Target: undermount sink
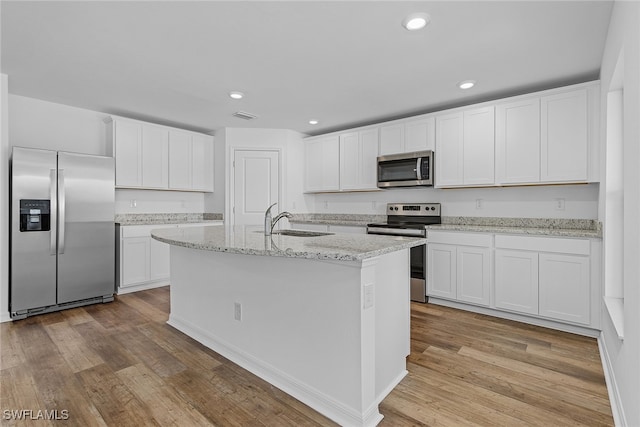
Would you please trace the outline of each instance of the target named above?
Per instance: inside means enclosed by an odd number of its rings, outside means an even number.
[[[283,230],[276,230],[271,233],[274,234],[279,234],[288,236],[305,237],[313,237],[329,235],[333,235],[335,233],[299,230],[289,229]]]

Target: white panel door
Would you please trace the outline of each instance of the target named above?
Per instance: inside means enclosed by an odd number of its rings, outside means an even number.
[[[192,153],[191,134],[187,132],[172,130],[169,133],[169,188],[181,190],[191,190],[192,186]]]
[[[502,309],[531,314],[538,314],[538,252],[533,252],[499,249],[495,249],[495,306]]]
[[[567,255],[540,253],[539,258],[539,314],[546,317],[589,325],[590,321],[590,293],[589,260],[588,256]]]
[[[490,273],[491,265],[489,248],[458,246],[457,251],[457,300],[485,306],[489,306],[490,302]]]
[[[428,150],[435,150],[435,117],[428,117],[417,120],[408,121],[405,125],[405,145],[404,150],[410,152]]]
[[[463,157],[463,181],[465,185],[485,185],[494,184],[495,162],[495,133],[494,106],[466,111],[464,113],[463,147],[462,151]]]
[[[142,128],[140,123],[125,121],[127,120],[116,120],[114,123],[114,137],[115,141],[114,145],[115,167],[115,182],[116,186],[129,187],[138,187],[142,186]]]
[[[167,279],[170,275],[170,245],[165,243],[160,242],[150,237],[149,240],[150,245],[149,249],[150,255],[149,279],[152,280]]]
[[[530,183],[540,182],[540,103],[538,98],[502,104],[496,106],[496,182],[505,184]]]
[[[168,144],[168,130],[162,127],[146,124],[142,125],[142,186],[146,188],[153,188],[168,189],[168,183],[169,167],[168,160],[169,151]]]
[[[463,185],[462,164],[463,136],[463,121],[462,112],[436,117],[436,186]]]
[[[405,130],[404,123],[398,123],[390,125],[381,126],[380,131],[380,137],[379,148],[380,155],[393,154],[403,152],[405,151],[404,144],[405,135],[404,134]]]
[[[360,184],[359,180],[360,156],[360,140],[358,131],[339,135],[340,157],[340,188],[346,190],[359,189]]]
[[[589,147],[588,134],[588,121],[587,88],[575,91],[543,97],[541,99],[541,181],[546,182],[581,181],[587,181],[588,151]]]
[[[192,134],[192,187],[194,190],[209,191],[213,191],[213,144],[212,137],[204,135]]]
[[[444,244],[427,244],[428,271],[427,292],[428,296],[441,297],[449,299],[456,299],[456,246]]]
[[[122,240],[121,276],[120,286],[123,287],[147,281],[149,280],[149,247],[150,249],[149,237],[135,237]]]
[[[279,192],[280,184],[279,151],[257,150],[234,150],[234,189],[232,210],[234,225],[263,225],[265,211],[272,204],[280,201]],[[283,206],[276,206],[273,211],[277,213],[282,210]]]

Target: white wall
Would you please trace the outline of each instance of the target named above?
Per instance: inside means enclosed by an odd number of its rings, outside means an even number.
[[[104,118],[109,114],[49,102],[16,95],[9,95],[9,145],[111,156],[106,139]],[[163,213],[204,212],[204,193],[142,190],[118,190],[116,192],[116,213]]]
[[[0,196],[1,203],[0,216],[0,322],[2,322],[10,320],[9,310],[8,306],[9,302],[8,296],[9,292],[8,268],[9,260],[9,187],[9,151],[8,88],[8,76],[4,74],[0,74],[1,83],[0,96]]]
[[[207,211],[225,209],[225,219],[230,216],[229,208],[230,192],[229,188],[231,168],[229,166],[232,160],[233,150],[237,148],[273,148],[282,150],[282,192],[281,196],[282,206],[277,207],[278,211],[288,210],[293,213],[309,212],[312,204],[312,196],[303,195],[303,153],[302,134],[291,130],[273,129],[225,128],[216,130],[215,167],[215,186],[213,195],[207,196],[205,204]],[[224,142],[224,153],[221,147]]]
[[[619,339],[607,310],[603,305],[603,330],[600,342],[605,354],[605,370],[608,374],[612,407],[617,425],[640,426],[640,207],[640,103],[640,2],[616,1],[613,10],[601,70],[602,101],[606,100],[619,55],[624,51],[624,90],[623,94],[624,114],[623,122],[624,180],[623,261],[622,274],[624,301],[624,340]],[[605,184],[601,190],[599,211],[602,221],[606,210]],[[603,103],[601,123],[606,126],[607,120],[606,103]],[[606,228],[604,236],[605,242],[608,237]],[[601,165],[607,165],[603,156]],[[601,132],[606,136],[606,128]]]
[[[399,202],[416,203],[437,202],[442,203],[442,216],[512,217],[596,219],[598,214],[598,184],[582,185],[538,186],[471,189],[444,189],[425,188],[391,189],[374,192],[350,193],[330,193],[314,195],[313,213],[340,213],[385,214],[386,203],[395,203]],[[559,198],[564,201],[564,209],[557,208]],[[481,207],[476,207],[478,199]]]

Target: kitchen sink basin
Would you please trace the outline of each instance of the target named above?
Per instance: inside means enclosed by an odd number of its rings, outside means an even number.
[[[299,230],[289,229],[283,230],[276,230],[271,233],[274,234],[278,234],[287,236],[306,237],[313,237],[329,235],[333,235],[335,233]]]

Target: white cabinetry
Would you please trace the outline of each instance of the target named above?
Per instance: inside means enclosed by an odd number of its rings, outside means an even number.
[[[594,110],[597,98],[597,85],[571,90],[548,91],[546,96],[537,96],[499,104],[496,108],[496,172],[498,184],[564,183],[569,182],[584,182],[597,180],[596,167],[589,167],[597,153],[597,143],[595,142],[594,125],[597,121],[597,114]]]
[[[490,303],[491,268],[491,250],[492,236],[485,234],[434,232],[429,231],[428,235],[427,256],[428,268],[427,295],[434,296],[488,307]]]
[[[495,295],[496,308],[535,315],[561,321],[587,325],[592,323],[591,309],[592,301],[592,287],[590,277],[590,241],[582,239],[576,239],[512,236],[496,236]]]
[[[378,128],[373,128],[359,131],[346,133],[339,136],[340,154],[339,162],[340,166],[340,175],[339,186],[341,190],[373,190],[377,189],[377,176],[376,161],[378,154]]]
[[[209,192],[213,191],[213,137],[207,135],[119,117],[109,117],[107,121],[107,140],[111,145],[115,160],[116,188],[140,188],[145,189],[194,191]]]
[[[340,144],[338,135],[324,136],[326,137],[314,138],[305,140],[305,192],[339,191],[340,157]]]
[[[436,117],[436,187],[491,185],[494,183],[494,148],[495,144],[494,127],[494,108],[492,106],[459,111]]]
[[[435,120],[433,116],[418,116],[420,117],[404,120],[391,122],[381,125],[380,130],[380,155],[394,154],[398,153],[428,150],[434,150],[435,144]]]
[[[117,257],[116,277],[117,293],[122,294],[162,286],[169,284],[170,268],[170,246],[151,238],[151,231],[155,229],[223,224],[219,222],[177,224],[130,225],[118,227],[118,239],[116,243]]]

